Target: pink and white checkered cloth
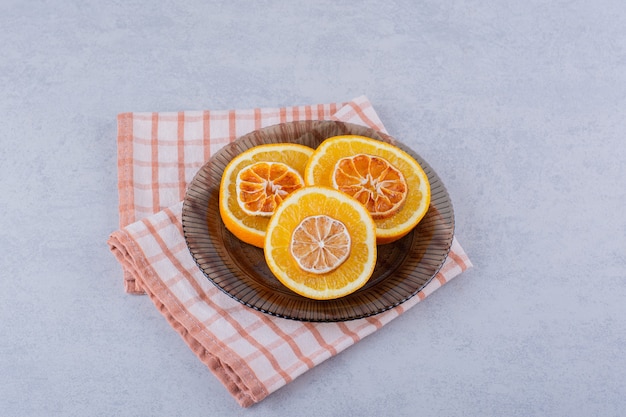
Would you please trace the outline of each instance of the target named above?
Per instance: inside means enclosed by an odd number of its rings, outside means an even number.
[[[125,290],[130,293],[146,294],[203,363],[207,365],[241,406],[246,407],[258,402],[316,365],[344,350],[385,325],[471,266],[471,262],[455,238],[448,258],[436,278],[414,297],[397,307],[378,315],[362,319],[336,323],[310,323],[279,318],[260,313],[237,302],[211,284],[196,265],[186,246],[181,223],[182,202],[186,188],[202,165],[222,146],[251,131],[279,123],[302,120],[336,120],[364,125],[385,132],[384,127],[368,99],[362,96],[348,102],[278,108],[261,108],[246,110],[166,112],[156,113],[126,113],[118,115],[118,173],[120,229],[111,234],[108,241],[111,250],[123,267]]]

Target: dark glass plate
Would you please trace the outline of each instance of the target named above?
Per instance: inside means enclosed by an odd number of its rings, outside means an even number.
[[[331,121],[303,121],[275,125],[249,133],[221,149],[200,169],[188,187],[182,210],[182,221],[185,240],[195,261],[206,277],[225,293],[245,305],[264,313],[295,320],[320,322],[345,321],[375,315],[399,305],[418,293],[435,275],[443,265],[452,243],[454,228],[454,216],[452,204],[442,181],[427,163],[415,152],[386,134],[353,124]],[[219,214],[219,186],[223,170],[231,159],[245,150],[260,144],[294,142],[315,148],[326,138],[346,134],[362,135],[395,144],[413,156],[424,169],[431,183],[431,204],[428,212],[412,232],[394,243],[379,246],[375,271],[366,285],[354,293],[336,300],[320,301],[309,299],[296,294],[285,287],[275,278],[266,265],[262,249],[243,243],[226,229]]]

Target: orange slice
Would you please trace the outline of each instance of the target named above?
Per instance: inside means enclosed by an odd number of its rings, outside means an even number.
[[[304,185],[302,177],[297,171],[285,164],[280,162],[258,162],[240,170],[237,175],[236,184],[236,193],[237,201],[241,209],[247,214],[253,216],[271,216],[278,205],[287,195]]]
[[[317,215],[304,218],[294,231],[290,244],[290,253],[303,271],[319,274],[329,272],[335,269],[347,259],[350,253],[351,238],[346,226],[340,221],[326,215]]]
[[[332,176],[332,183],[333,187],[350,195],[365,205],[374,219],[382,219],[390,217],[401,208],[408,194],[408,189],[405,179],[401,172],[385,159],[377,156],[361,154],[355,156],[342,158],[336,164]]]
[[[219,203],[220,215],[227,229],[242,241],[263,248],[265,234],[271,213],[284,197],[302,184],[302,180],[304,169],[313,149],[303,145],[288,143],[258,145],[251,148],[233,158],[225,168],[221,180],[219,192]],[[255,196],[247,192],[256,188],[268,179],[273,183],[261,189],[259,194]]]
[[[309,298],[321,300],[339,298],[354,292],[363,286],[373,274],[377,254],[375,225],[369,213],[361,203],[346,194],[328,187],[308,186],[295,191],[284,199],[270,219],[265,239],[265,259],[270,269],[279,281],[296,293]]]
[[[365,204],[374,218],[376,228],[377,244],[385,244],[395,241],[409,233],[425,215],[429,208],[431,193],[430,186],[426,173],[415,159],[397,146],[370,138],[352,135],[330,137],[320,144],[307,163],[304,174],[305,184],[327,186],[342,190]]]

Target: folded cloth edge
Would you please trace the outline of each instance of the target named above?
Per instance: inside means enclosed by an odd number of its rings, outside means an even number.
[[[264,399],[273,391],[268,391],[248,364],[235,354],[228,347],[210,335],[195,318],[191,316],[177,298],[172,295],[164,283],[155,277],[158,275],[148,261],[146,255],[130,232],[123,230],[112,233],[108,242],[113,254],[123,266],[138,273],[139,284],[171,326],[176,330],[194,353],[209,369],[242,407],[248,407]],[[381,315],[380,325],[383,326],[402,314],[453,278],[473,266],[471,262],[455,238],[451,249],[449,261],[429,284],[424,289],[401,305]],[[360,340],[371,332],[359,336]],[[174,207],[165,211],[177,210]],[[146,219],[139,222],[150,221]]]
[[[166,288],[159,288],[159,281],[151,278],[150,283],[158,287],[153,289],[150,285],[141,285],[141,287],[168,322],[181,336],[196,355],[211,371],[242,407],[248,407],[266,397],[269,393],[259,381],[247,364],[234,355],[219,342],[206,333],[186,311],[176,298],[170,295]],[[138,274],[137,276],[149,277],[156,274],[152,267],[146,260],[146,256],[130,235],[124,230],[113,232],[108,241],[111,251],[122,266]],[[226,359],[221,359],[202,344],[220,351]],[[244,380],[241,376],[249,376]]]

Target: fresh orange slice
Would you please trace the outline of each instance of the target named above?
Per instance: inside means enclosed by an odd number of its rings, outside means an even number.
[[[317,185],[333,187],[347,193],[365,204],[374,219],[376,226],[377,244],[385,244],[395,241],[409,233],[425,215],[430,205],[431,190],[427,175],[415,159],[397,146],[370,138],[353,135],[330,137],[320,144],[307,163],[304,174],[305,185]]]
[[[233,158],[224,169],[220,185],[219,196],[219,203],[220,215],[227,229],[242,241],[263,248],[265,234],[270,216],[283,198],[294,190],[303,185],[302,181],[304,169],[313,149],[303,145],[288,143],[258,145],[251,148]]]
[[[355,199],[344,193],[328,187],[308,186],[289,194],[278,207],[269,222],[265,239],[265,258],[270,269],[279,281],[296,293],[309,298],[321,300],[334,299],[350,294],[362,287],[372,275],[376,261],[377,254],[375,225],[367,209]]]

